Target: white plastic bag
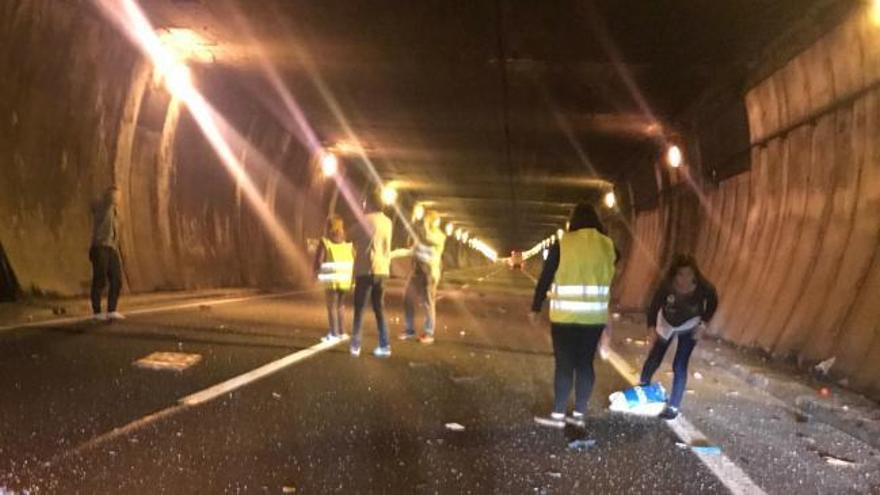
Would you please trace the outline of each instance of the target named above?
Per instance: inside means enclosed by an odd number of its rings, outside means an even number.
[[[614,393],[609,396],[610,404],[609,409],[614,412],[618,412],[643,416],[657,416],[666,406],[667,399],[665,390],[660,383],[653,383],[646,386],[637,386]]]

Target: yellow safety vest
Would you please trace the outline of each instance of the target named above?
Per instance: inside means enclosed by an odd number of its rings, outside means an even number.
[[[608,306],[610,299],[610,287],[615,271],[615,253],[613,243],[609,238],[594,229],[582,229],[567,233],[559,242],[560,254],[559,264],[550,293],[550,318],[553,323],[592,325],[608,323]]]
[[[318,276],[319,280],[326,289],[342,291],[349,291],[352,286],[352,281],[354,257],[353,244],[345,242],[341,243],[336,243],[326,238],[322,238],[322,242],[325,248],[325,259],[321,266]]]

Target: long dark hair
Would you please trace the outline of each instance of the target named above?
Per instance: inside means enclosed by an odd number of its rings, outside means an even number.
[[[690,268],[693,272],[695,276],[695,283],[701,286],[705,286],[709,285],[707,280],[703,275],[698,266],[696,259],[690,255],[682,253],[679,253],[674,255],[667,269],[664,279],[664,283],[671,286],[679,270],[683,268]]]
[[[568,230],[572,232],[580,229],[591,228],[595,229],[601,233],[606,234],[605,228],[601,221],[595,208],[592,204],[585,202],[581,202],[575,206],[570,217]]]

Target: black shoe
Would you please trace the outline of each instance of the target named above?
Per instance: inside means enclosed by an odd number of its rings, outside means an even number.
[[[671,406],[667,406],[658,416],[660,418],[666,420],[672,420],[676,418],[679,414],[678,408]]]

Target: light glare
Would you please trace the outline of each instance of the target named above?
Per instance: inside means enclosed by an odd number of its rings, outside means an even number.
[[[398,195],[397,189],[391,186],[386,186],[382,188],[381,196],[382,202],[386,205],[392,205],[396,202]]]
[[[676,145],[672,145],[668,148],[666,156],[667,162],[672,168],[677,168],[681,166],[683,159],[682,150]]]
[[[423,219],[425,215],[425,209],[423,205],[421,204],[416,204],[413,210],[413,219],[417,221],[419,221]]]
[[[615,192],[610,192],[606,193],[603,199],[605,206],[610,209],[614,208],[616,205],[616,197],[614,193]]]
[[[322,172],[325,177],[331,177],[336,175],[338,171],[338,160],[335,154],[329,152],[325,152],[321,159],[321,164]]]

